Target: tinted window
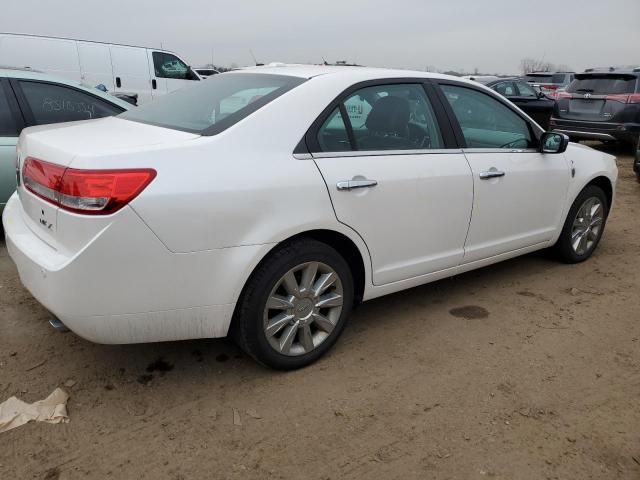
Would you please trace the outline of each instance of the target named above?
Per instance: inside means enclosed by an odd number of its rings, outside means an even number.
[[[19,132],[18,131],[17,125],[12,113],[9,108],[8,100],[5,93],[4,88],[2,84],[0,84],[0,136],[17,136]]]
[[[564,74],[556,74],[552,76],[552,83],[556,83],[560,84],[565,83],[565,79],[566,75]]]
[[[543,75],[530,74],[525,77],[527,81],[538,84],[539,83],[552,83],[552,79],[553,77],[551,74],[547,75],[541,74]]]
[[[188,66],[176,56],[168,53],[160,52],[153,52],[152,56],[154,65],[155,76],[159,78],[164,78],[184,80],[198,80],[198,78],[194,76]]]
[[[534,147],[534,141],[527,122],[505,105],[488,95],[469,88],[444,85],[442,89],[461,127],[468,148],[525,148]]]
[[[534,89],[528,84],[524,82],[517,82],[517,87],[519,91],[519,96],[524,97],[537,97],[537,95]]]
[[[493,86],[492,88],[502,95],[505,96],[514,96],[516,95],[516,91],[514,86],[512,82],[502,82]]]
[[[435,149],[443,148],[443,140],[433,110],[422,85],[414,84],[384,85],[363,88],[348,96],[343,104],[353,131],[356,149],[362,151]],[[324,124],[321,135],[336,138],[344,146],[344,136],[329,135],[333,126],[340,126],[337,114],[334,111],[334,119]],[[335,143],[329,144],[325,138],[325,147],[337,147]]]
[[[208,135],[216,134],[241,120],[284,93],[304,82],[304,79],[289,76],[245,73],[226,73],[213,76],[204,81],[189,87],[178,90],[163,96],[159,99],[122,114],[120,118],[181,130]]]
[[[575,79],[567,88],[567,92],[574,93],[612,94],[621,94],[634,93],[636,86],[636,78],[632,76],[601,75],[601,76],[594,75],[590,76],[582,76]]]
[[[20,80],[19,83],[35,120],[37,125],[99,118],[120,114],[123,109],[84,92],[60,85]]]

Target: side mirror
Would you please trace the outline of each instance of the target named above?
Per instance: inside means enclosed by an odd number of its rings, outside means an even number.
[[[542,91],[538,91],[537,94],[538,99],[548,98],[547,97]]]
[[[568,146],[569,141],[569,137],[565,134],[554,132],[546,132],[541,136],[540,147],[540,153],[546,153],[553,154],[562,153],[566,151]]]

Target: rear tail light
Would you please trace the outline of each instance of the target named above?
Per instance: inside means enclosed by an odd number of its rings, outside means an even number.
[[[556,90],[560,87],[557,85],[550,84],[548,85],[541,85],[541,88],[549,90]]]
[[[29,191],[43,199],[66,210],[78,213],[96,215],[105,215],[113,213],[125,206],[145,189],[158,173],[152,169],[85,170],[64,167],[29,157],[25,161],[23,167],[23,184]]]
[[[558,92],[554,92],[556,93],[552,96],[557,100],[564,99],[570,99],[572,98],[572,94],[564,91],[560,91]]]
[[[640,103],[640,94],[613,94],[606,96],[606,100],[610,100],[628,104],[636,104]]]

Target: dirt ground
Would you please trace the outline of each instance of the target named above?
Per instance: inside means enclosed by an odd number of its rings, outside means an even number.
[[[293,373],[278,373],[261,368],[225,339],[124,346],[95,345],[73,335],[54,332],[47,324],[48,314],[21,286],[4,244],[0,242],[0,401],[14,394],[29,402],[44,398],[58,386],[70,393],[68,424],[29,424],[0,435],[0,479],[134,478],[139,479],[475,479],[640,479],[640,188],[632,174],[630,155],[609,146],[605,149],[619,156],[618,198],[602,243],[591,261],[573,266],[559,264],[542,254],[535,254],[366,303],[356,311],[344,335],[329,356],[310,367]]]

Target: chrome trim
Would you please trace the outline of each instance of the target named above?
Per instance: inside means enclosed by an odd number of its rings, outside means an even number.
[[[483,180],[502,177],[506,175],[504,171],[498,171],[494,166],[487,171],[484,171],[479,173],[479,178]]]
[[[464,151],[461,149],[422,149],[418,150],[394,150],[372,151],[356,151],[334,152],[316,152],[311,154],[313,158],[329,158],[352,157],[381,156],[414,155],[445,154],[459,154]]]
[[[339,191],[349,191],[355,189],[371,187],[375,186],[379,183],[375,180],[371,180],[365,179],[360,180],[352,179],[354,180],[342,181],[337,182],[336,186]]]
[[[594,138],[596,139],[617,140],[612,135],[603,133],[593,132],[586,132],[561,129],[554,128],[552,132],[557,132],[576,137],[588,139]]]
[[[309,153],[294,153],[293,156],[295,159],[302,160],[312,160],[314,156]]]
[[[505,154],[518,153],[536,153],[539,151],[536,149],[515,149],[493,148],[466,148],[462,149],[463,153],[501,153]]]

